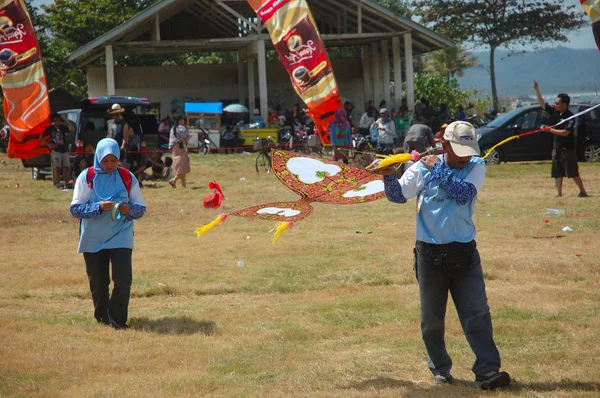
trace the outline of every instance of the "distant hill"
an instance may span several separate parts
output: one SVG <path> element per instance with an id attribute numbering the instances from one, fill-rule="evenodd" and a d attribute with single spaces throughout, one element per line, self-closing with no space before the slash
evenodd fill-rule
<path id="1" fill-rule="evenodd" d="M 595 92 L 596 88 L 600 91 L 600 51 L 593 49 L 573 49 L 562 47 L 508 57 L 508 51 L 496 51 L 496 81 L 499 95 L 512 97 L 523 96 L 533 96 L 532 81 L 537 80 L 541 87 L 542 95 L 547 96 L 554 95 L 560 92 L 566 92 L 571 94 Z M 489 64 L 489 52 L 477 52 L 473 54 L 482 66 L 465 70 L 464 78 L 460 79 L 461 88 L 465 89 L 472 87 L 483 93 L 491 93 L 491 84 L 488 70 Z"/>

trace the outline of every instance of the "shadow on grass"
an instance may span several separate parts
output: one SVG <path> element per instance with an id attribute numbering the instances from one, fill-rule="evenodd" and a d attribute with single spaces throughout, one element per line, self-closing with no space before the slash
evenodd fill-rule
<path id="1" fill-rule="evenodd" d="M 524 383 L 517 380 L 509 387 L 511 391 L 539 391 L 543 392 L 562 391 L 600 391 L 600 382 L 585 382 L 568 379 L 562 379 L 557 382 L 553 381 L 545 382 Z"/>
<path id="2" fill-rule="evenodd" d="M 409 397 L 416 396 L 432 396 L 439 395 L 441 389 L 461 386 L 467 388 L 467 390 L 461 390 L 463 393 L 468 391 L 470 387 L 475 395 L 481 392 L 472 381 L 460 380 L 456 380 L 452 386 L 431 384 L 430 385 L 417 383 L 385 377 L 378 377 L 373 379 L 357 382 L 344 387 L 348 389 L 375 391 L 389 389 L 407 389 L 409 392 Z M 551 392 L 560 391 L 575 392 L 600 391 L 600 382 L 585 382 L 568 379 L 563 379 L 557 382 L 545 382 L 525 383 L 515 380 L 505 390 L 508 392 Z"/>
<path id="3" fill-rule="evenodd" d="M 131 329 L 165 335 L 184 335 L 203 334 L 208 336 L 213 335 L 216 329 L 216 324 L 212 321 L 198 321 L 186 316 L 180 317 L 168 317 L 160 319 L 138 318 L 132 318 L 129 323 Z"/>

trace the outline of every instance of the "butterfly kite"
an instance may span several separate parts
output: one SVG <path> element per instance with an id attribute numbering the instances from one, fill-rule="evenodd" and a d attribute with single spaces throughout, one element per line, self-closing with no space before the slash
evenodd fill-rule
<path id="1" fill-rule="evenodd" d="M 235 212 L 229 215 L 281 222 L 274 231 L 274 244 L 278 240 L 282 232 L 291 227 L 293 223 L 310 216 L 313 212 L 312 202 L 328 204 L 356 204 L 365 203 L 382 198 L 385 194 L 383 181 L 381 175 L 359 168 L 328 160 L 280 150 L 273 150 L 271 154 L 272 160 L 272 170 L 276 177 L 286 186 L 299 195 L 298 201 L 269 203 L 249 207 Z M 411 154 L 401 154 L 388 157 L 380 161 L 380 169 L 394 164 L 417 160 L 420 155 L 415 152 Z M 228 214 L 222 213 L 213 222 L 197 228 L 195 232 L 199 237 L 227 218 Z"/>

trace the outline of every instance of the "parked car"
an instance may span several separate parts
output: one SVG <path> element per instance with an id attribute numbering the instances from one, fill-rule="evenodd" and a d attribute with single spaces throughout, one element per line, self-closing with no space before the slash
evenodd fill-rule
<path id="1" fill-rule="evenodd" d="M 478 142 L 483 156 L 495 145 L 509 137 L 533 131 L 539 129 L 541 125 L 552 125 L 551 116 L 539 106 L 528 106 L 530 107 L 519 108 L 500 116 L 482 128 L 477 129 Z M 513 140 L 495 149 L 486 160 L 489 164 L 497 164 L 501 162 L 518 161 L 548 160 L 552 158 L 553 135 L 546 132 L 541 132 Z M 575 126 L 575 134 L 577 138 L 577 149 L 580 160 L 585 161 L 600 161 L 600 108 L 577 118 Z M 569 109 L 575 114 L 594 106 L 589 104 L 571 104 Z"/>
<path id="2" fill-rule="evenodd" d="M 75 155 L 77 141 L 82 140 L 84 148 L 91 144 L 94 148 L 99 140 L 107 136 L 107 122 L 112 117 L 106 112 L 113 104 L 118 103 L 125 109 L 122 117 L 140 133 L 141 139 L 145 141 L 147 149 L 156 149 L 158 144 L 157 125 L 156 116 L 149 113 L 151 106 L 150 101 L 144 98 L 117 96 L 106 96 L 82 99 L 79 109 L 62 110 L 58 112 L 74 123 L 76 127 L 76 132 L 66 134 L 66 139 L 69 149 L 70 159 L 72 168 Z M 32 179 L 43 179 L 46 175 L 51 174 L 51 166 L 50 155 L 43 155 L 29 159 L 22 159 L 23 166 L 32 168 Z"/>

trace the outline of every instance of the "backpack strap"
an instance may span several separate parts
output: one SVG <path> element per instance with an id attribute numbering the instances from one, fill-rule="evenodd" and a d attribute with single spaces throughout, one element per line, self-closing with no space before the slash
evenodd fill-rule
<path id="1" fill-rule="evenodd" d="M 120 167 L 118 167 L 118 171 L 123 181 L 127 191 L 128 195 L 130 195 L 130 193 L 132 186 L 132 180 L 130 172 L 126 168 Z"/>
<path id="2" fill-rule="evenodd" d="M 118 167 L 117 170 L 125 185 L 128 194 L 129 196 L 131 191 L 132 185 L 132 180 L 130 172 L 126 169 L 122 167 Z M 86 180 L 89 188 L 92 189 L 93 187 L 93 179 L 95 176 L 95 171 L 93 167 L 87 168 L 86 176 Z"/>

